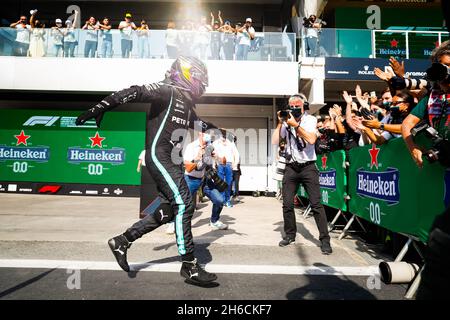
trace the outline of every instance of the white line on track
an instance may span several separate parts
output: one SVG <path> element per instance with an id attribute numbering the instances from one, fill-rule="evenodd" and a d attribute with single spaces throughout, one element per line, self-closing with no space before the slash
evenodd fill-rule
<path id="1" fill-rule="evenodd" d="M 334 266 L 293 266 L 271 265 L 238 265 L 216 264 L 206 264 L 205 269 L 210 272 L 219 273 L 248 274 L 264 274 L 287 275 L 331 275 L 354 276 L 367 276 L 378 275 L 379 271 L 377 266 L 358 267 Z M 55 268 L 60 269 L 95 270 L 120 271 L 122 270 L 116 262 L 98 261 L 81 261 L 59 260 L 39 260 L 17 259 L 0 259 L 0 268 L 32 268 L 51 269 Z M 129 263 L 132 271 L 174 272 L 180 272 L 181 263 L 166 263 L 162 264 L 144 263 Z"/>

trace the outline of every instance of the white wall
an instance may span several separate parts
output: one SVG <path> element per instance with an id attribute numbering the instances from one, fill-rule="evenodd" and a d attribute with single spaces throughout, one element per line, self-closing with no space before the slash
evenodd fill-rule
<path id="1" fill-rule="evenodd" d="M 0 89 L 58 91 L 110 92 L 134 85 L 161 81 L 173 60 L 163 59 L 102 59 L 74 58 L 70 59 L 52 58 L 0 57 Z M 210 84 L 206 92 L 209 95 L 252 96 L 277 96 L 290 95 L 296 92 L 298 87 L 298 62 L 237 61 L 207 61 Z"/>

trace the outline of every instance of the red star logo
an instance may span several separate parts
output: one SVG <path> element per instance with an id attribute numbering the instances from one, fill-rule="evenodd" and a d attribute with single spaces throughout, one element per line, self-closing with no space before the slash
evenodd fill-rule
<path id="1" fill-rule="evenodd" d="M 322 163 L 322 169 L 326 169 L 327 165 L 327 158 L 325 154 L 321 159 Z"/>
<path id="2" fill-rule="evenodd" d="M 375 165 L 378 170 L 378 159 L 377 159 L 380 149 L 375 147 L 377 146 L 374 144 L 372 144 L 372 148 L 368 150 L 371 157 L 370 169 L 371 168 Z"/>
<path id="3" fill-rule="evenodd" d="M 97 131 L 94 137 L 90 137 L 88 138 L 92 141 L 91 146 L 91 147 L 98 146 L 101 148 L 102 148 L 102 141 L 106 139 L 105 137 L 101 137 Z"/>
<path id="4" fill-rule="evenodd" d="M 17 140 L 16 146 L 20 145 L 21 144 L 25 144 L 23 145 L 27 146 L 27 139 L 28 139 L 32 136 L 26 135 L 25 134 L 23 129 L 20 134 L 21 135 L 15 135 L 15 137 Z"/>
<path id="5" fill-rule="evenodd" d="M 393 47 L 397 48 L 398 44 L 398 41 L 395 39 L 394 39 L 390 41 L 391 47 Z"/>

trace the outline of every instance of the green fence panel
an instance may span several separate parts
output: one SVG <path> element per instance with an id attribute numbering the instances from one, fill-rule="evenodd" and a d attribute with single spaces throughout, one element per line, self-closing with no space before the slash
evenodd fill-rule
<path id="1" fill-rule="evenodd" d="M 321 203 L 327 206 L 345 211 L 348 209 L 345 201 L 347 186 L 347 179 L 345 171 L 345 152 L 341 150 L 321 155 L 319 155 L 316 164 L 319 170 L 319 179 L 321 194 Z M 297 194 L 302 197 L 308 198 L 308 195 L 303 185 L 300 185 Z"/>
<path id="2" fill-rule="evenodd" d="M 350 150 L 350 167 L 348 181 L 349 194 L 351 198 L 349 202 L 349 211 L 356 215 L 392 231 L 408 234 L 419 237 L 422 241 L 427 242 L 428 232 L 435 217 L 445 210 L 445 181 L 446 171 L 439 163 L 430 164 L 426 160 L 422 169 L 418 168 L 413 161 L 403 140 L 400 138 L 391 140 L 387 144 L 380 146 L 370 145 Z"/>
<path id="3" fill-rule="evenodd" d="M 136 171 L 138 157 L 145 144 L 145 112 L 111 112 L 105 114 L 100 128 L 96 127 L 95 121 L 88 121 L 82 126 L 76 126 L 74 121 L 81 112 L 75 111 L 9 110 L 0 110 L 0 181 L 54 182 L 63 183 L 140 185 L 140 175 Z"/>

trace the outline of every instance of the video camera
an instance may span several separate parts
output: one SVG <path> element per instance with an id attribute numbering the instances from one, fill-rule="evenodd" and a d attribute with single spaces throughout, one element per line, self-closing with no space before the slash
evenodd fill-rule
<path id="1" fill-rule="evenodd" d="M 423 153 L 426 159 L 431 163 L 438 162 L 445 167 L 450 167 L 450 141 L 440 135 L 437 130 L 432 127 L 425 121 L 422 121 L 411 130 L 411 134 L 413 135 L 415 142 L 421 144 L 428 144 L 427 150 Z M 423 143 L 424 137 L 425 139 L 425 143 Z"/>

